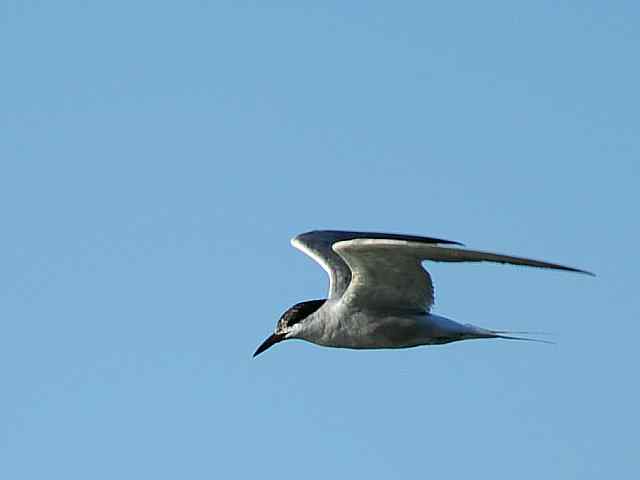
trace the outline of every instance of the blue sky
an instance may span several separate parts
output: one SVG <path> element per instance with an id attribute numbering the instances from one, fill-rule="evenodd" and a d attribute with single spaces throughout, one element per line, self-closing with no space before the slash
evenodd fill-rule
<path id="1" fill-rule="evenodd" d="M 639 96 L 640 7 L 634 2 L 402 2 L 34 2 L 9 2 L 1 12 L 0 239 L 0 477 L 13 479 L 214 478 L 415 478 L 424 476 L 514 478 L 635 478 L 638 473 L 638 279 L 640 157 Z M 597 272 L 597 277 L 487 265 L 429 265 L 436 287 L 435 313 L 492 328 L 553 331 L 558 345 L 481 341 L 398 351 L 357 351 L 324 349 L 298 341 L 282 343 L 254 360 L 251 355 L 289 304 L 326 294 L 326 273 L 287 243 L 294 234 L 318 228 L 375 230 L 441 236 L 479 248 L 555 261 Z"/>

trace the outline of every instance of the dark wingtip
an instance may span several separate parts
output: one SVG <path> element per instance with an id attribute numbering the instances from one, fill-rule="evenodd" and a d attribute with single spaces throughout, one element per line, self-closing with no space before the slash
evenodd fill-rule
<path id="1" fill-rule="evenodd" d="M 596 274 L 592 272 L 580 269 L 569 267 L 564 267 L 563 269 L 567 271 L 584 274 L 589 276 L 596 277 Z"/>

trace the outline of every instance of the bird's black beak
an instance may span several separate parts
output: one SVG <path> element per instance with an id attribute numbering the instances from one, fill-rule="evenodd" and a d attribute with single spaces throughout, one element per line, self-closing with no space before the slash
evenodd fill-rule
<path id="1" fill-rule="evenodd" d="M 274 333 L 265 340 L 257 349 L 253 355 L 255 357 L 277 343 L 285 339 L 285 334 Z"/>

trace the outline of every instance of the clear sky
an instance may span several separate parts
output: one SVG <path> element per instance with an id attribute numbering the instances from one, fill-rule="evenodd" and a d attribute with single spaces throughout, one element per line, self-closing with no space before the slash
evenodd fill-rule
<path id="1" fill-rule="evenodd" d="M 638 383 L 640 195 L 640 7 L 634 1 L 447 2 L 65 1 L 1 1 L 0 150 L 0 478 L 14 479 L 406 478 L 639 478 L 640 387 Z M 320 348 L 300 341 L 284 342 L 253 360 L 251 355 L 290 304 L 326 295 L 327 276 L 314 262 L 288 245 L 294 234 L 317 228 L 376 230 L 437 236 L 465 242 L 468 246 L 559 262 L 597 272 L 597 277 L 484 264 L 430 266 L 436 288 L 436 313 L 489 328 L 552 331 L 558 345 L 482 340 L 396 351 L 356 351 Z"/>

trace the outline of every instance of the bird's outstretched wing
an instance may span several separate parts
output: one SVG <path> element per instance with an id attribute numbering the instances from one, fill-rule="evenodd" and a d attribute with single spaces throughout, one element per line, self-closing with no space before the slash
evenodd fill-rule
<path id="1" fill-rule="evenodd" d="M 369 239 L 359 238 L 334 243 L 333 248 L 350 268 L 352 275 L 351 283 L 343 294 L 342 301 L 356 307 L 383 307 L 388 310 L 393 309 L 428 312 L 433 304 L 433 287 L 430 276 L 422 266 L 422 261 L 427 260 L 447 262 L 480 262 L 484 261 L 553 269 L 592 274 L 586 271 L 542 261 L 453 247 L 445 247 L 391 239 Z"/>
<path id="2" fill-rule="evenodd" d="M 341 256 L 337 254 L 332 247 L 335 243 L 358 239 L 391 240 L 410 242 L 417 245 L 441 244 L 462 245 L 458 242 L 435 238 L 387 233 L 323 230 L 325 231 L 312 231 L 298 235 L 291 240 L 292 245 L 306 254 L 319 263 L 328 274 L 330 279 L 329 294 L 330 299 L 340 298 L 349 285 L 351 278 L 351 271 Z"/>

